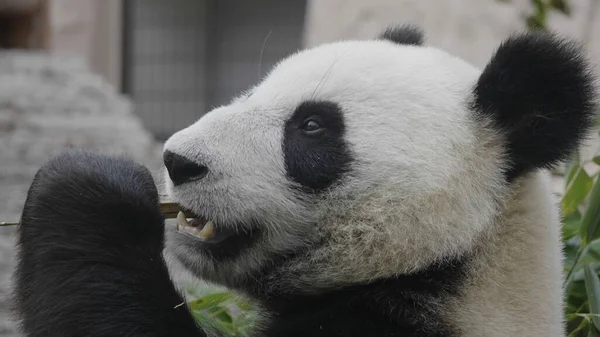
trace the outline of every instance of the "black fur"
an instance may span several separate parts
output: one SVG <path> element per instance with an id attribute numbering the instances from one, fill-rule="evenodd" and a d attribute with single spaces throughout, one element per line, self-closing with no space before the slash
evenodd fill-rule
<path id="1" fill-rule="evenodd" d="M 333 183 L 340 179 L 347 170 L 352 160 L 352 155 L 344 139 L 345 129 L 343 114 L 340 107 L 336 103 L 324 101 L 306 101 L 299 105 L 290 119 L 285 123 L 283 149 L 287 174 L 295 182 L 310 190 L 318 192 L 327 188 Z M 304 122 L 311 119 L 318 121 L 322 128 L 319 132 L 312 134 L 306 133 L 303 129 Z"/>
<path id="2" fill-rule="evenodd" d="M 164 235 L 164 220 L 158 206 L 158 194 L 152 178 L 147 169 L 125 159 L 112 158 L 81 152 L 70 152 L 51 160 L 38 171 L 29 190 L 18 233 L 18 264 L 15 274 L 15 303 L 25 336 L 203 336 L 170 280 L 162 254 Z"/>
<path id="3" fill-rule="evenodd" d="M 507 173 L 507 178 L 511 180 L 536 168 L 546 168 L 566 159 L 580 143 L 591 125 L 595 107 L 595 90 L 592 76 L 580 49 L 576 43 L 560 39 L 548 33 L 526 33 L 510 38 L 501 45 L 481 75 L 474 91 L 474 107 L 479 116 L 487 116 L 492 118 L 496 125 L 507 136 L 507 149 L 512 164 Z"/>
<path id="4" fill-rule="evenodd" d="M 366 285 L 359 285 L 314 295 L 288 293 L 284 294 L 261 293 L 267 283 L 261 282 L 260 278 L 256 279 L 254 294 L 263 304 L 274 319 L 265 331 L 265 336 L 273 337 L 277 336 L 296 337 L 324 337 L 337 336 L 342 337 L 365 336 L 388 337 L 396 336 L 409 337 L 450 337 L 461 335 L 447 319 L 449 298 L 459 295 L 460 290 L 463 285 L 468 268 L 468 258 L 464 258 L 437 264 L 427 269 L 412 275 L 403 275 L 396 278 L 380 280 Z"/>
<path id="5" fill-rule="evenodd" d="M 391 27 L 387 28 L 379 37 L 381 39 L 387 40 L 403 45 L 410 45 L 419 46 L 423 45 L 425 39 L 423 31 L 419 28 L 415 26 L 409 25 L 399 26 Z"/>

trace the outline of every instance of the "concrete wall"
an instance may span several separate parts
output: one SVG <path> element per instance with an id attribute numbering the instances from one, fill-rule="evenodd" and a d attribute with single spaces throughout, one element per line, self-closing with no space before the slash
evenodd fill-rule
<path id="1" fill-rule="evenodd" d="M 53 54 L 62 55 L 77 55 L 84 59 L 91 69 L 102 76 L 115 87 L 119 88 L 121 83 L 121 16 L 122 0 L 49 0 L 50 30 L 50 50 Z"/>
<path id="2" fill-rule="evenodd" d="M 500 2 L 496 0 L 364 0 L 309 0 L 306 28 L 305 43 L 310 46 L 324 42 L 345 38 L 367 38 L 375 36 L 386 26 L 397 23 L 412 23 L 423 27 L 426 32 L 428 44 L 434 45 L 466 59 L 478 66 L 483 66 L 502 39 L 512 32 L 524 29 L 522 16 L 529 8 L 529 0 L 513 0 Z M 591 12 L 592 4 L 599 0 L 570 0 L 573 11 L 571 18 L 555 13 L 550 18 L 550 27 L 564 34 L 586 40 L 590 45 L 590 51 L 597 64 L 600 64 L 600 4 Z M 588 24 L 590 13 L 594 15 L 592 24 Z"/>

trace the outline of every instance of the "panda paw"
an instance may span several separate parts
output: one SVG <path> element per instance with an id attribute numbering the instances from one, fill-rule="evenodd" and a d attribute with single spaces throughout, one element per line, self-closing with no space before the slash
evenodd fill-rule
<path id="1" fill-rule="evenodd" d="M 51 160 L 38 171 L 29 190 L 18 232 L 18 245 L 17 265 L 14 276 L 14 299 L 16 315 L 26 336 L 176 336 L 203 336 L 186 307 L 181 305 L 184 301 L 171 281 L 162 253 L 164 237 L 164 220 L 159 208 L 157 189 L 147 169 L 124 158 L 103 156 L 84 152 L 68 152 Z"/>
<path id="2" fill-rule="evenodd" d="M 22 214 L 20 230 L 20 239 L 24 245 L 47 240 L 57 243 L 63 242 L 78 243 L 84 247 L 94 243 L 131 244 L 145 243 L 150 247 L 162 247 L 164 221 L 158 205 L 159 201 L 157 189 L 150 173 L 146 168 L 122 157 L 114 157 L 78 151 L 69 151 L 50 160 L 38 170 L 30 187 Z"/>

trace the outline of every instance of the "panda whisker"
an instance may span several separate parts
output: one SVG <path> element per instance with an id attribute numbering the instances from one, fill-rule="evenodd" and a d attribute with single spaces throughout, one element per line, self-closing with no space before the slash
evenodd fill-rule
<path id="1" fill-rule="evenodd" d="M 337 63 L 338 59 L 337 57 L 332 63 L 327 70 L 323 75 L 321 79 L 315 88 L 311 96 L 310 100 L 314 99 L 316 95 L 319 90 L 329 77 L 335 64 Z"/>
<path id="2" fill-rule="evenodd" d="M 272 32 L 272 30 L 270 30 L 263 42 L 260 53 L 258 67 L 258 81 L 260 81 L 261 77 L 261 73 L 262 61 L 264 52 L 266 45 L 267 42 Z"/>
<path id="3" fill-rule="evenodd" d="M 326 81 L 330 76 L 335 65 L 347 51 L 347 50 L 338 55 L 334 60 L 327 70 L 323 75 L 310 97 L 311 100 L 315 98 L 315 97 L 318 92 L 326 82 Z"/>

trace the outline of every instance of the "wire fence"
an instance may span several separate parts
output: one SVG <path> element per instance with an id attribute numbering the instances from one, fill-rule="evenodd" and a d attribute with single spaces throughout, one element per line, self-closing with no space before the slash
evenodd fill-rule
<path id="1" fill-rule="evenodd" d="M 255 0 L 251 1 L 229 0 L 180 0 L 176 2 L 137 0 L 126 0 L 124 14 L 124 91 L 135 101 L 136 111 L 145 125 L 159 140 L 163 140 L 178 130 L 192 123 L 212 108 L 226 103 L 235 95 L 251 86 L 279 60 L 302 47 L 306 0 Z"/>

